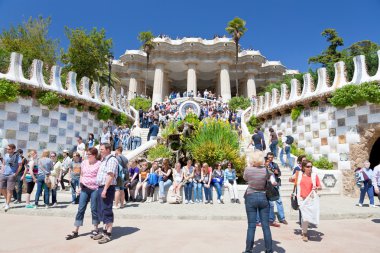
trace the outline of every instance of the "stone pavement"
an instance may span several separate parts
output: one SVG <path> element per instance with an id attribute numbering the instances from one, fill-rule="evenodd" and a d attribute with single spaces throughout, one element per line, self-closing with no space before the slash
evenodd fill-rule
<path id="1" fill-rule="evenodd" d="M 207 204 L 161 204 L 157 202 L 151 203 L 128 203 L 126 208 L 114 210 L 117 219 L 146 219 L 185 220 L 246 220 L 244 204 L 230 204 L 229 200 L 225 200 L 226 204 L 222 205 L 215 202 L 213 205 Z M 364 218 L 380 218 L 380 208 L 371 208 L 366 205 L 363 207 L 356 207 L 357 199 L 341 196 L 332 195 L 334 196 L 323 196 L 320 198 L 321 208 L 321 220 L 349 219 Z M 42 206 L 38 209 L 26 209 L 24 203 L 10 206 L 12 207 L 8 212 L 9 214 L 30 215 L 65 217 L 74 217 L 78 206 L 70 203 L 71 195 L 67 192 L 58 192 L 58 199 L 59 203 L 58 207 L 50 208 L 46 210 Z M 290 199 L 284 196 L 283 201 L 286 219 L 291 220 L 298 220 L 298 211 L 295 211 L 290 208 Z M 40 198 L 40 204 L 43 204 L 42 198 Z M 5 199 L 0 199 L 1 205 Z M 91 215 L 88 209 L 86 215 Z M 376 198 L 376 204 L 380 203 Z M 368 199 L 364 202 L 368 204 Z"/>
<path id="2" fill-rule="evenodd" d="M 65 236 L 73 230 L 74 217 L 35 217 L 0 213 L 0 223 L 4 232 L 0 234 L 0 253 L 7 253 L 27 252 L 32 253 L 58 252 L 83 253 L 102 253 L 106 252 L 119 253 L 146 253 L 151 252 L 164 253 L 192 253 L 196 252 L 203 253 L 211 252 L 226 253 L 239 253 L 244 249 L 247 223 L 243 221 L 220 221 L 216 222 L 211 220 L 196 221 L 182 220 L 152 220 L 120 219 L 116 217 L 115 225 L 112 235 L 112 241 L 107 244 L 101 245 L 91 239 L 88 232 L 91 230 L 90 219 L 85 219 L 85 224 L 80 232 L 81 236 L 70 241 L 65 241 Z M 306 243 L 301 240 L 299 226 L 294 222 L 280 228 L 272 228 L 272 234 L 274 251 L 281 253 L 285 252 L 296 253 L 325 253 L 378 252 L 378 228 L 380 219 L 362 219 L 355 220 L 322 221 L 318 228 L 314 228 L 310 233 L 310 241 Z M 261 228 L 257 228 L 254 252 L 263 252 L 263 237 Z"/>

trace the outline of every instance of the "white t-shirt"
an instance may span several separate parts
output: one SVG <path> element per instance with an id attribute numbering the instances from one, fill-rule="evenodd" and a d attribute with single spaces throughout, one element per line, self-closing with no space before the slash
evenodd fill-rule
<path id="1" fill-rule="evenodd" d="M 108 143 L 106 144 L 110 144 L 110 133 L 107 131 L 105 134 L 104 131 L 101 135 L 101 144 Z"/>
<path id="2" fill-rule="evenodd" d="M 82 158 L 84 155 L 85 149 L 85 145 L 83 142 L 77 146 L 77 151 L 80 155 Z"/>

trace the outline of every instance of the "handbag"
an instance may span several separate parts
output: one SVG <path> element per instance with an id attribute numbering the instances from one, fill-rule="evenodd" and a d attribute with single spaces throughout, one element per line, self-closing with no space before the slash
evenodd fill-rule
<path id="1" fill-rule="evenodd" d="M 52 183 L 49 176 L 46 175 L 44 181 L 46 185 L 49 189 L 52 189 Z"/>
<path id="2" fill-rule="evenodd" d="M 266 196 L 269 201 L 276 201 L 278 200 L 280 195 L 279 196 L 279 191 L 275 186 L 274 187 L 270 181 L 270 175 L 268 169 L 266 169 L 267 179 L 265 188 L 266 192 Z"/>
<path id="3" fill-rule="evenodd" d="M 299 208 L 297 196 L 296 191 L 297 187 L 297 183 L 298 179 L 299 171 L 297 171 L 295 177 L 295 179 L 293 191 L 290 198 L 291 198 L 291 206 L 293 210 L 298 210 Z"/>

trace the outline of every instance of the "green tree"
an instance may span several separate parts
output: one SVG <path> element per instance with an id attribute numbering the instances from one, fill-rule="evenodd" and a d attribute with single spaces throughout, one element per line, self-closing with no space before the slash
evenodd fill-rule
<path id="1" fill-rule="evenodd" d="M 142 44 L 142 48 L 143 50 L 146 54 L 147 55 L 146 60 L 146 71 L 144 89 L 144 95 L 146 95 L 147 83 L 148 75 L 149 61 L 150 55 L 152 51 L 154 48 L 154 44 L 153 40 L 154 36 L 152 32 L 150 31 L 146 31 L 144 32 L 140 32 L 138 36 L 138 38 Z"/>
<path id="2" fill-rule="evenodd" d="M 8 67 L 4 65 L 9 64 L 9 59 L 4 58 L 9 58 L 10 52 L 17 52 L 23 54 L 23 71 L 27 78 L 29 75 L 28 71 L 34 59 L 38 59 L 44 61 L 44 74 L 46 78 L 50 77 L 48 73 L 51 67 L 56 64 L 57 56 L 58 40 L 55 40 L 48 38 L 48 30 L 51 23 L 51 18 L 49 17 L 45 19 L 41 16 L 35 19 L 31 17 L 25 22 L 16 26 L 12 26 L 7 30 L 3 30 L 0 36 L 0 66 L 2 70 Z"/>
<path id="3" fill-rule="evenodd" d="M 109 56 L 112 55 L 111 51 L 112 47 L 112 39 L 106 39 L 106 33 L 104 29 L 98 31 L 96 27 L 87 33 L 86 30 L 80 28 L 72 29 L 65 27 L 65 34 L 70 42 L 67 52 L 61 51 L 61 60 L 65 65 L 63 71 L 66 72 L 73 71 L 77 73 L 77 79 L 79 80 L 85 76 L 102 84 L 108 83 L 109 70 L 108 66 Z M 111 83 L 119 82 L 118 78 L 113 73 L 111 76 Z"/>
<path id="4" fill-rule="evenodd" d="M 247 30 L 248 29 L 244 26 L 246 25 L 246 21 L 238 17 L 235 17 L 234 19 L 228 22 L 228 26 L 226 27 L 226 31 L 230 34 L 231 34 L 236 46 L 235 55 L 235 77 L 237 96 L 239 95 L 238 86 L 237 67 L 238 62 L 239 42 L 241 38 Z"/>
<path id="5" fill-rule="evenodd" d="M 231 98 L 228 104 L 229 104 L 229 108 L 234 111 L 238 110 L 239 108 L 243 110 L 247 109 L 250 105 L 250 99 L 242 96 L 237 96 L 232 98 Z"/>
<path id="6" fill-rule="evenodd" d="M 134 107 L 136 110 L 143 109 L 143 111 L 147 111 L 151 108 L 152 104 L 152 101 L 149 99 L 144 98 L 140 97 L 136 97 L 131 100 L 130 101 L 130 105 Z"/>

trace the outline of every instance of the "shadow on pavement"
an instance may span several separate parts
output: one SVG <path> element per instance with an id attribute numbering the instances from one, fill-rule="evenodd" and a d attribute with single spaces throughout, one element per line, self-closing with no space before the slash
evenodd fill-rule
<path id="1" fill-rule="evenodd" d="M 316 231 L 317 230 L 308 230 L 308 235 L 309 241 L 321 242 L 323 239 L 324 233 Z M 294 232 L 295 235 L 297 235 L 301 236 L 302 232 L 302 230 L 300 229 L 295 229 Z M 316 227 L 315 224 L 314 227 Z M 310 229 L 310 226 L 309 227 Z"/>
<path id="2" fill-rule="evenodd" d="M 259 239 L 259 240 L 255 242 L 252 253 L 253 252 L 265 252 L 265 243 L 264 239 Z M 286 252 L 285 249 L 279 246 L 280 242 L 273 240 L 272 241 L 273 252 L 280 253 L 284 253 Z"/>
<path id="3" fill-rule="evenodd" d="M 380 223 L 380 219 L 372 219 L 371 221 L 375 223 Z"/>
<path id="4" fill-rule="evenodd" d="M 136 227 L 122 227 L 116 226 L 118 227 L 113 227 L 112 232 L 112 239 L 114 240 L 124 236 L 126 236 L 134 233 L 140 231 L 140 229 Z"/>

